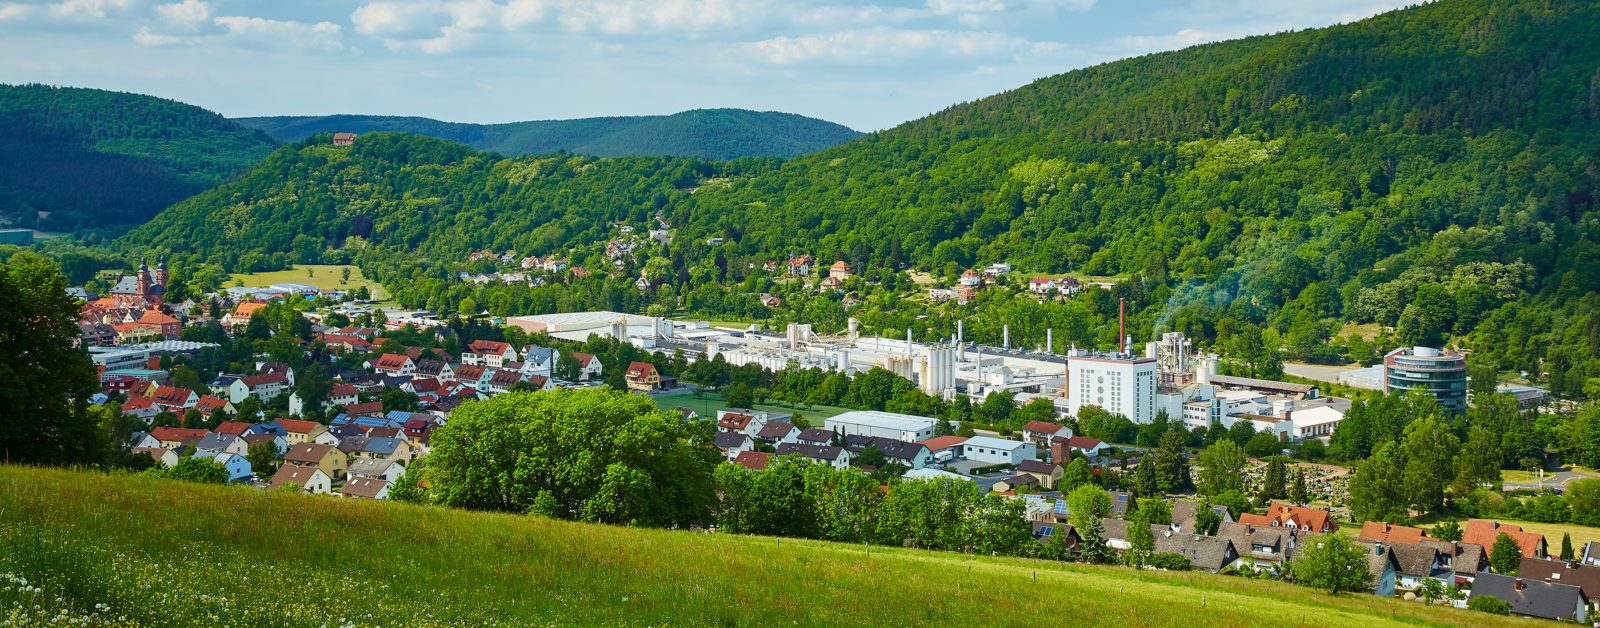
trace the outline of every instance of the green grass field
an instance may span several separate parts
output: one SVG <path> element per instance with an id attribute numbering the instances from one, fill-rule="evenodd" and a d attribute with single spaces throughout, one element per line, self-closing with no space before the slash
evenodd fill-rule
<path id="1" fill-rule="evenodd" d="M 1170 573 L 904 550 L 872 549 L 828 543 L 578 524 L 537 518 L 192 484 L 134 476 L 0 466 L 0 623 L 119 625 L 920 625 L 1037 625 L 1047 615 L 1051 624 L 1183 626 L 1292 625 L 1461 625 L 1503 622 L 1506 618 L 1360 595 L 1332 597 L 1293 585 L 1195 573 Z"/>
<path id="2" fill-rule="evenodd" d="M 657 406 L 667 410 L 676 407 L 688 407 L 703 417 L 715 418 L 717 411 L 728 407 L 720 393 L 706 392 L 697 400 L 692 393 L 685 393 L 651 397 Z M 794 408 L 781 404 L 756 404 L 752 409 L 793 414 L 797 412 L 816 426 L 820 427 L 824 419 L 851 411 L 851 409 L 820 405 L 808 407 L 804 405 Z"/>
<path id="3" fill-rule="evenodd" d="M 248 287 L 264 287 L 279 283 L 300 283 L 327 289 L 352 290 L 365 285 L 372 293 L 374 302 L 386 300 L 390 297 L 381 285 L 364 277 L 360 269 L 352 265 L 298 265 L 286 270 L 255 273 L 236 273 L 231 276 L 230 285 L 242 285 Z M 351 269 L 349 281 L 342 280 L 342 273 L 345 268 Z"/>

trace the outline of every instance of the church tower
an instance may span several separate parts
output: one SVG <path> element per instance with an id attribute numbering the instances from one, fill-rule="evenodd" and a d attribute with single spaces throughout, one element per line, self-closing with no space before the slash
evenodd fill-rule
<path id="1" fill-rule="evenodd" d="M 154 283 L 164 288 L 165 288 L 168 283 L 168 265 L 163 257 L 158 263 L 154 278 Z"/>
<path id="2" fill-rule="evenodd" d="M 140 266 L 136 274 L 137 289 L 138 295 L 148 295 L 151 283 L 151 275 L 150 270 L 145 260 L 141 258 Z"/>

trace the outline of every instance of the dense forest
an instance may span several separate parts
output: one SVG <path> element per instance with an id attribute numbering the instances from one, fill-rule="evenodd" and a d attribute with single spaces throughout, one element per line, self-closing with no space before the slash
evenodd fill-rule
<path id="1" fill-rule="evenodd" d="M 281 142 L 297 142 L 317 134 L 337 132 L 406 132 L 449 140 L 484 150 L 510 155 L 546 154 L 564 152 L 601 156 L 677 156 L 710 159 L 732 159 L 742 157 L 791 157 L 828 148 L 858 137 L 862 134 L 834 123 L 793 114 L 732 109 L 690 110 L 671 115 L 611 117 L 488 124 L 453 123 L 418 117 L 348 115 L 255 117 L 234 119 L 242 125 L 264 131 Z"/>
<path id="2" fill-rule="evenodd" d="M 846 315 L 836 296 L 794 294 L 782 312 L 751 306 L 754 291 L 783 288 L 753 270 L 760 262 L 802 252 L 849 261 L 873 279 L 855 316 L 873 330 L 901 330 L 915 322 L 919 336 L 941 337 L 966 317 L 968 337 L 994 343 L 1004 322 L 1019 345 L 1039 345 L 1049 324 L 1059 344 L 1111 346 L 1117 297 L 1129 299 L 1138 336 L 1172 328 L 1223 346 L 1252 371 L 1279 356 L 1326 360 L 1372 359 L 1385 343 L 1441 344 L 1474 349 L 1474 360 L 1547 381 L 1558 395 L 1580 396 L 1585 380 L 1600 376 L 1600 223 L 1595 205 L 1600 179 L 1600 50 L 1582 43 L 1600 39 L 1600 6 L 1581 2 L 1444 0 L 1347 25 L 1244 39 L 1120 61 L 1052 77 L 827 150 L 786 161 L 536 156 L 508 159 L 425 137 L 373 134 L 337 150 L 322 135 L 283 149 L 243 178 L 182 203 L 123 240 L 125 250 L 157 249 L 232 269 L 265 269 L 299 261 L 355 260 L 410 302 L 448 310 L 466 298 L 499 314 L 609 304 L 776 319 L 803 318 L 837 329 Z M 575 262 L 605 268 L 598 252 L 614 220 L 646 227 L 658 215 L 678 231 L 675 243 L 645 250 L 626 276 L 535 288 L 476 288 L 451 281 L 471 250 L 572 254 Z M 965 309 L 914 302 L 902 270 L 917 269 L 947 280 L 966 267 L 1007 260 L 1021 271 L 1115 276 L 1118 288 L 1052 304 L 990 290 Z M 653 295 L 626 288 L 639 271 L 658 275 Z M 1377 340 L 1343 335 L 1347 322 L 1385 329 Z"/>
<path id="3" fill-rule="evenodd" d="M 215 186 L 269 154 L 277 144 L 267 135 L 243 127 L 204 109 L 160 98 L 102 90 L 31 85 L 0 85 L 0 224 L 56 231 L 140 224 L 164 208 L 195 193 Z"/>

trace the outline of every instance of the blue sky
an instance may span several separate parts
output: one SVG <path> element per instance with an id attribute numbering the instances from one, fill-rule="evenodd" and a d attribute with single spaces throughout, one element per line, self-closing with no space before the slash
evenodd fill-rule
<path id="1" fill-rule="evenodd" d="M 74 0 L 0 1 L 0 83 L 38 82 L 148 93 L 196 104 L 230 116 L 351 113 L 417 115 L 455 121 L 478 122 L 668 113 L 694 108 L 727 107 L 786 111 L 833 120 L 861 130 L 876 130 L 1068 70 L 1124 57 L 1223 39 L 1352 21 L 1415 2 L 1395 0 L 885 0 L 865 3 L 840 0 Z"/>

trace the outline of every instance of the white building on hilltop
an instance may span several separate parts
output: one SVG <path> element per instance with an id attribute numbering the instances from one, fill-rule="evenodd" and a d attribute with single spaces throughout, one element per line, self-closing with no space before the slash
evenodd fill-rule
<path id="1" fill-rule="evenodd" d="M 1145 357 L 1125 357 L 1113 355 L 1085 355 L 1070 356 L 1068 362 L 1068 381 L 1069 411 L 1076 417 L 1084 406 L 1098 406 L 1110 413 L 1126 417 L 1138 424 L 1148 424 L 1154 420 L 1157 383 L 1157 359 Z"/>

